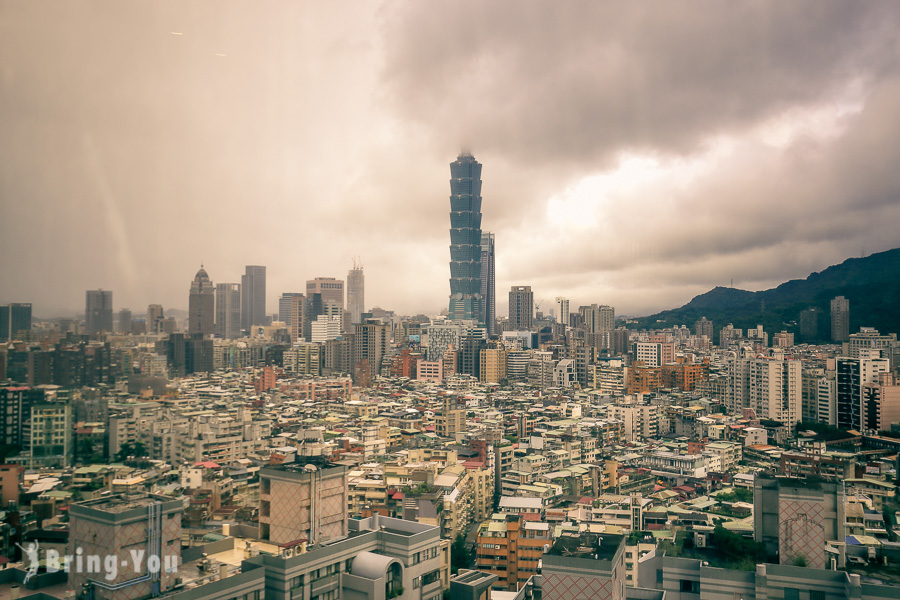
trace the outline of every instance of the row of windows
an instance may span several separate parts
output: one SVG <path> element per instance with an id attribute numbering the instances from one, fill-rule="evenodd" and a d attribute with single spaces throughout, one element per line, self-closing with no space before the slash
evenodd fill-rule
<path id="1" fill-rule="evenodd" d="M 415 553 L 411 557 L 410 561 L 410 565 L 414 565 L 418 564 L 424 560 L 428 560 L 430 559 L 437 558 L 439 551 L 438 546 L 433 546 L 423 551 Z"/>

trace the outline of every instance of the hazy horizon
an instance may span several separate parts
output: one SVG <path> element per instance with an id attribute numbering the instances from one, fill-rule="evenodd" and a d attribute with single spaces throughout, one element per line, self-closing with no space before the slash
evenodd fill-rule
<path id="1" fill-rule="evenodd" d="M 0 302 L 32 302 L 37 319 L 83 312 L 86 289 L 113 290 L 114 306 L 142 314 L 150 303 L 187 308 L 190 283 L 202 263 L 214 283 L 239 282 L 245 265 L 267 265 L 267 313 L 275 313 L 282 292 L 305 292 L 305 282 L 318 276 L 344 278 L 358 255 L 366 270 L 366 309 L 377 306 L 403 314 L 439 314 L 449 295 L 449 165 L 464 147 L 483 165 L 483 229 L 496 234 L 497 314 L 504 317 L 509 286 L 530 285 L 546 313 L 559 295 L 573 304 L 609 304 L 620 314 L 645 315 L 676 307 L 720 284 L 758 292 L 854 257 L 900 247 L 900 143 L 900 13 L 892 3 L 827 1 L 641 4 L 480 2 L 374 2 L 348 7 L 331 3 L 106 2 L 49 4 L 0 1 L 0 208 Z"/>

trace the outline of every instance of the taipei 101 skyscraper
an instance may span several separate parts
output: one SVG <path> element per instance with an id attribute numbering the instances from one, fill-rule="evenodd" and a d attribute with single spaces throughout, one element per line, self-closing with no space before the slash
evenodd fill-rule
<path id="1" fill-rule="evenodd" d="M 449 320 L 470 320 L 479 321 L 483 319 L 481 248 L 482 237 L 481 226 L 481 166 L 470 153 L 462 152 L 456 161 L 450 164 L 451 175 L 450 184 L 451 191 L 450 200 L 450 285 Z"/>

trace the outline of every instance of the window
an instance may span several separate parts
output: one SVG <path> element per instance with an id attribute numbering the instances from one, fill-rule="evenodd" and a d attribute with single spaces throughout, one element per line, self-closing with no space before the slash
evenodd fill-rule
<path id="1" fill-rule="evenodd" d="M 692 580 L 680 580 L 680 591 L 682 592 L 699 593 L 699 582 Z M 784 600 L 788 600 L 787 598 Z"/>
<path id="2" fill-rule="evenodd" d="M 784 600 L 799 600 L 799 590 L 794 588 L 784 588 Z"/>
<path id="3" fill-rule="evenodd" d="M 821 590 L 810 590 L 810 600 L 825 600 L 826 596 L 825 592 Z"/>

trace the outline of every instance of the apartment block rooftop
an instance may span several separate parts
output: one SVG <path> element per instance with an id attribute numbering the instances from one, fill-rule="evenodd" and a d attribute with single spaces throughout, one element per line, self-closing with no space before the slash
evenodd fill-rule
<path id="1" fill-rule="evenodd" d="M 612 561 L 625 538 L 621 535 L 611 534 L 605 534 L 601 535 L 587 532 L 583 532 L 572 535 L 561 535 L 547 553 L 554 556 Z"/>

